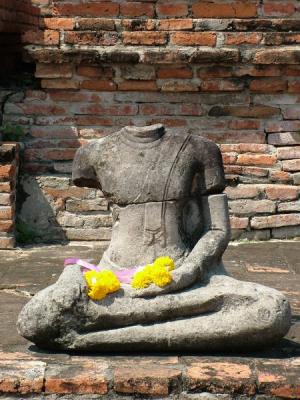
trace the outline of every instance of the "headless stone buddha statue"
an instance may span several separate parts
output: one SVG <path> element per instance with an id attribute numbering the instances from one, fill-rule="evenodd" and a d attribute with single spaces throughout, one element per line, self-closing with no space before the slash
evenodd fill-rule
<path id="1" fill-rule="evenodd" d="M 270 344 L 284 336 L 290 327 L 290 310 L 288 300 L 276 290 L 257 284 L 235 280 L 227 275 L 222 263 L 222 256 L 231 238 L 226 195 L 222 193 L 225 187 L 224 173 L 220 152 L 216 144 L 189 132 L 175 133 L 158 124 L 145 127 L 126 127 L 112 135 L 86 144 L 77 151 L 73 166 L 73 180 L 76 185 L 101 189 L 110 205 L 113 217 L 113 225 L 111 241 L 100 262 L 100 266 L 112 270 L 144 266 L 160 256 L 170 256 L 175 262 L 175 269 L 172 273 L 173 281 L 163 288 L 153 285 L 143 289 L 134 289 L 129 285 L 99 301 L 94 301 L 87 296 L 87 288 L 79 265 L 70 265 L 66 267 L 57 282 L 34 296 L 24 308 L 19 316 L 18 327 L 20 334 L 43 348 L 88 351 L 196 350 L 201 351 L 245 349 L 256 348 Z"/>

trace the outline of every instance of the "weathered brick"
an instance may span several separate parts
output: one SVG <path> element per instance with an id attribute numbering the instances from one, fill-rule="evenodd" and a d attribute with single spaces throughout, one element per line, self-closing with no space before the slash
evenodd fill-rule
<path id="1" fill-rule="evenodd" d="M 295 201 L 280 203 L 278 205 L 278 211 L 281 212 L 300 212 L 300 200 L 296 201 Z"/>
<path id="2" fill-rule="evenodd" d="M 287 226 L 279 228 L 273 228 L 272 231 L 272 238 L 277 239 L 291 239 L 296 238 L 300 236 L 300 225 L 296 225 L 298 226 Z M 294 386 L 284 385 L 280 388 L 276 385 L 278 387 L 271 391 L 276 395 L 278 394 L 280 395 L 284 395 L 284 397 L 289 398 L 295 398 L 299 397 L 300 389 Z"/>
<path id="3" fill-rule="evenodd" d="M 298 81 L 289 81 L 288 84 L 288 92 L 291 93 L 300 93 L 300 82 Z"/>
<path id="4" fill-rule="evenodd" d="M 171 19 L 167 18 L 169 19 L 161 20 L 159 22 L 159 29 L 162 30 L 171 31 L 175 31 L 192 30 L 193 26 L 193 20 L 191 19 Z"/>
<path id="5" fill-rule="evenodd" d="M 277 159 L 276 155 L 260 154 L 251 154 L 243 153 L 245 154 L 240 154 L 237 159 L 237 164 L 244 165 L 262 165 L 271 166 L 276 164 L 277 160 Z"/>
<path id="6" fill-rule="evenodd" d="M 266 77 L 278 77 L 282 76 L 282 68 L 281 66 L 277 66 L 256 65 L 257 66 L 251 65 L 246 65 L 237 66 L 234 71 L 235 76 L 241 76 Z"/>
<path id="7" fill-rule="evenodd" d="M 201 91 L 218 92 L 226 91 L 231 92 L 240 91 L 244 89 L 244 85 L 245 85 L 243 81 L 232 79 L 216 79 L 212 80 L 207 80 L 203 81 L 200 85 Z"/>
<path id="8" fill-rule="evenodd" d="M 109 1 L 105 1 L 100 3 L 87 2 L 82 4 L 62 3 L 56 3 L 53 11 L 54 15 L 67 16 L 84 16 L 88 17 L 92 16 L 97 17 L 99 16 L 104 17 L 116 17 L 119 13 L 119 4 L 110 2 Z"/>
<path id="9" fill-rule="evenodd" d="M 291 174 L 285 171 L 277 170 L 273 170 L 275 171 L 270 171 L 270 178 L 272 181 L 287 182 L 291 180 L 292 178 Z"/>
<path id="10" fill-rule="evenodd" d="M 157 91 L 158 89 L 155 81 L 130 80 L 122 82 L 121 81 L 118 85 L 118 89 L 123 91 Z"/>
<path id="11" fill-rule="evenodd" d="M 25 160 L 31 161 L 46 160 L 44 161 L 55 160 L 63 160 L 61 161 L 68 160 L 73 160 L 77 149 L 75 148 L 63 148 L 57 149 L 45 148 L 43 149 L 26 149 L 24 153 L 24 156 Z"/>
<path id="12" fill-rule="evenodd" d="M 233 216 L 232 216 L 231 215 L 230 220 L 231 229 L 247 229 L 247 228 L 249 224 L 249 218 L 241 218 Z"/>
<path id="13" fill-rule="evenodd" d="M 142 115 L 154 115 L 152 116 L 161 115 L 172 115 L 174 110 L 173 111 L 171 106 L 163 103 L 151 104 L 153 103 L 147 104 L 148 103 L 144 104 L 140 104 L 139 107 L 139 114 Z"/>
<path id="14" fill-rule="evenodd" d="M 145 19 L 147 20 L 139 19 L 122 19 L 121 24 L 124 29 L 130 31 L 142 31 L 155 30 L 156 25 L 156 21 L 153 19 Z"/>
<path id="15" fill-rule="evenodd" d="M 117 86 L 113 81 L 100 79 L 95 79 L 91 80 L 84 80 L 80 83 L 80 87 L 83 89 L 86 89 L 98 91 L 115 91 L 117 87 Z"/>
<path id="16" fill-rule="evenodd" d="M 177 66 L 179 67 L 162 67 L 158 68 L 157 73 L 157 77 L 160 79 L 167 79 L 172 78 L 185 79 L 192 78 L 193 74 L 192 70 L 190 68 L 186 67 L 181 67 Z"/>
<path id="17" fill-rule="evenodd" d="M 111 46 L 115 45 L 118 41 L 118 34 L 115 32 L 90 32 L 84 31 L 82 32 L 66 32 L 64 36 L 64 43 L 69 44 L 84 45 L 88 45 L 93 46 L 91 45 Z"/>
<path id="18" fill-rule="evenodd" d="M 79 105 L 75 108 L 75 112 L 79 114 L 90 114 L 94 117 L 98 115 L 119 116 L 121 116 L 136 115 L 138 111 L 138 106 L 135 104 L 127 104 L 125 103 L 121 105 L 115 105 L 111 106 L 107 105 L 106 107 L 102 105 L 98 104 L 92 104 L 94 103 L 90 104 L 84 105 Z"/>
<path id="19" fill-rule="evenodd" d="M 0 220 L 12 220 L 14 217 L 14 207 L 10 206 L 1 206 L 0 209 Z"/>
<path id="20" fill-rule="evenodd" d="M 37 64 L 36 69 L 35 76 L 39 78 L 71 78 L 73 73 L 73 66 L 69 64 Z"/>
<path id="21" fill-rule="evenodd" d="M 100 94 L 92 92 L 75 91 L 63 90 L 51 90 L 51 93 L 49 93 L 50 99 L 57 102 L 64 101 L 69 101 L 70 103 L 77 102 L 100 102 L 104 99 Z M 37 117 L 35 122 L 39 125 L 45 125 L 44 121 L 48 119 L 51 125 L 52 123 L 50 121 L 64 121 L 68 124 L 72 124 L 75 120 L 75 118 L 71 116 L 60 116 L 58 117 Z M 109 96 L 106 94 L 106 98 Z M 49 123 L 47 121 L 46 125 Z"/>
<path id="22" fill-rule="evenodd" d="M 107 211 L 108 207 L 107 201 L 104 199 L 86 200 L 83 202 L 78 200 L 69 199 L 66 203 L 66 211 L 78 213 L 77 212 L 99 211 Z M 1 213 L 1 208 L 0 211 Z"/>
<path id="23" fill-rule="evenodd" d="M 261 125 L 261 122 L 256 120 L 247 120 L 243 119 L 245 120 L 234 120 L 230 121 L 228 126 L 229 126 L 230 129 L 241 130 L 256 130 L 260 129 Z"/>
<path id="24" fill-rule="evenodd" d="M 45 27 L 45 28 L 53 30 L 61 30 L 59 29 L 68 30 L 73 30 L 73 29 L 75 25 L 75 19 L 73 18 L 57 18 L 52 17 L 48 18 L 44 18 L 42 19 L 42 23 Z"/>
<path id="25" fill-rule="evenodd" d="M 12 189 L 12 186 L 13 188 L 12 182 L 0 182 L 0 193 L 10 193 Z"/>
<path id="26" fill-rule="evenodd" d="M 11 205 L 13 201 L 13 197 L 11 193 L 0 193 L 0 206 L 7 206 Z"/>
<path id="27" fill-rule="evenodd" d="M 176 80 L 172 81 L 168 81 L 161 84 L 161 90 L 164 92 L 196 92 L 199 90 L 197 85 L 190 81 L 182 80 Z"/>
<path id="28" fill-rule="evenodd" d="M 295 106 L 293 107 L 289 107 L 285 109 L 282 110 L 284 118 L 287 119 L 300 119 L 300 108 L 299 106 Z"/>
<path id="29" fill-rule="evenodd" d="M 219 117 L 231 115 L 236 117 L 255 118 L 263 118 L 270 117 L 276 115 L 280 113 L 280 109 L 275 107 L 267 106 L 213 106 L 209 112 L 209 116 L 219 116 Z"/>
<path id="30" fill-rule="evenodd" d="M 265 168 L 256 167 L 244 166 L 242 168 L 242 174 L 245 175 L 249 175 L 259 177 L 264 177 L 268 176 L 269 170 Z"/>
<path id="31" fill-rule="evenodd" d="M 79 82 L 76 81 L 71 79 L 42 79 L 41 84 L 42 88 L 47 89 L 77 89 L 79 86 Z"/>
<path id="32" fill-rule="evenodd" d="M 298 173 L 296 173 L 292 175 L 293 181 L 294 184 L 296 185 L 300 185 L 300 172 Z"/>
<path id="33" fill-rule="evenodd" d="M 165 33 L 163 32 L 153 32 L 149 31 L 151 32 L 123 32 L 122 36 L 124 44 L 139 45 L 162 45 L 166 43 L 167 41 L 167 37 Z"/>
<path id="34" fill-rule="evenodd" d="M 203 1 L 195 3 L 192 7 L 192 12 L 195 17 L 206 18 L 249 18 L 257 16 L 257 7 L 255 3 L 247 3 L 239 1 L 237 2 L 234 1 L 229 3 L 216 2 L 212 3 L 210 2 Z"/>
<path id="35" fill-rule="evenodd" d="M 37 100 L 27 103 L 19 104 L 11 110 L 13 111 L 11 113 L 10 110 L 6 108 L 5 111 L 8 114 L 12 113 L 13 114 L 17 112 L 18 113 L 24 113 L 28 115 L 40 115 L 38 116 L 47 115 L 45 116 L 52 115 L 65 115 L 66 113 L 66 109 L 60 105 L 59 107 L 56 103 L 49 102 L 49 103 L 42 100 Z"/>
<path id="36" fill-rule="evenodd" d="M 230 164 L 234 164 L 236 163 L 237 155 L 236 153 L 222 153 L 223 164 L 225 165 Z"/>
<path id="37" fill-rule="evenodd" d="M 193 393 L 201 391 L 202 392 L 210 390 L 213 393 L 238 393 L 242 390 L 244 394 L 250 395 L 255 393 L 255 381 L 250 368 L 248 364 L 242 363 L 223 361 L 214 361 L 205 359 L 198 362 L 193 362 L 188 366 L 186 374 L 186 383 L 188 391 Z"/>
<path id="38" fill-rule="evenodd" d="M 85 228 L 91 228 L 93 229 L 101 227 L 112 227 L 112 219 L 111 215 L 104 214 L 102 215 L 80 215 L 74 214 L 67 212 L 60 212 L 57 217 L 57 220 L 60 225 L 64 227 Z"/>
<path id="39" fill-rule="evenodd" d="M 282 167 L 284 171 L 300 171 L 300 159 L 296 159 L 294 160 L 286 160 L 282 162 Z"/>
<path id="40" fill-rule="evenodd" d="M 256 51 L 252 61 L 256 64 L 299 64 L 299 59 L 300 49 L 299 47 L 285 46 L 283 47 L 276 47 L 272 49 L 264 49 Z"/>
<path id="41" fill-rule="evenodd" d="M 268 153 L 274 149 L 275 148 L 271 146 L 266 144 L 248 143 L 239 143 L 237 144 L 221 144 L 220 147 L 221 151 L 229 151 L 227 152 L 232 151 L 240 153 Z"/>
<path id="42" fill-rule="evenodd" d="M 5 165 L 0 165 L 0 178 L 5 178 L 7 179 L 13 176 L 15 172 L 15 166 L 12 164 L 7 164 Z"/>
<path id="43" fill-rule="evenodd" d="M 279 214 L 281 215 L 277 215 L 258 217 L 253 217 L 251 220 L 251 227 L 257 229 L 274 228 L 283 226 L 287 226 L 300 225 L 300 214 Z"/>
<path id="44" fill-rule="evenodd" d="M 4 232 L 7 233 L 12 231 L 14 226 L 14 221 L 10 220 L 0 220 L 0 232 Z"/>
<path id="45" fill-rule="evenodd" d="M 156 76 L 155 72 L 155 68 L 153 66 L 143 65 L 137 64 L 139 65 L 127 65 L 121 68 L 121 74 L 124 79 L 131 80 L 154 80 Z"/>
<path id="46" fill-rule="evenodd" d="M 289 145 L 293 145 L 300 144 L 300 137 L 299 133 L 293 132 L 282 132 L 278 133 L 268 134 L 268 143 L 274 145 L 283 145 L 281 146 Z"/>
<path id="47" fill-rule="evenodd" d="M 274 200 L 293 200 L 298 198 L 299 192 L 299 188 L 294 186 L 282 185 L 266 185 L 265 190 L 266 195 L 269 199 Z"/>
<path id="48" fill-rule="evenodd" d="M 287 88 L 287 81 L 286 81 L 282 79 L 276 79 L 272 78 L 274 79 L 262 79 L 252 80 L 250 83 L 250 90 L 256 92 L 268 93 L 279 92 L 285 91 Z"/>
<path id="49" fill-rule="evenodd" d="M 291 16 L 295 11 L 295 5 L 293 2 L 289 1 L 284 1 L 284 3 L 279 1 L 273 2 L 275 1 L 265 1 L 263 5 L 263 11 L 264 15 L 269 16 L 283 17 L 284 16 Z"/>
<path id="50" fill-rule="evenodd" d="M 105 363 L 99 363 L 89 360 L 90 361 L 74 362 L 66 362 L 62 364 L 56 364 L 48 365 L 45 376 L 45 389 L 46 393 L 65 394 L 73 394 L 77 395 L 84 394 L 96 394 L 103 395 L 108 392 L 107 366 Z"/>
<path id="51" fill-rule="evenodd" d="M 240 200 L 230 201 L 229 204 L 230 209 L 234 214 L 241 215 L 253 215 L 263 213 L 274 213 L 276 209 L 275 203 L 269 200 L 258 200 L 242 199 L 244 200 Z"/>
<path id="52" fill-rule="evenodd" d="M 77 18 L 76 21 L 76 28 L 79 30 L 103 31 L 111 31 L 115 30 L 115 23 L 113 19 L 105 18 Z"/>
<path id="53" fill-rule="evenodd" d="M 112 78 L 114 74 L 114 73 L 113 69 L 109 67 L 105 67 L 89 65 L 82 64 L 78 66 L 77 71 L 78 75 L 84 76 L 85 77 L 96 78 L 103 77 Z M 83 98 L 84 94 L 79 94 L 83 99 L 84 102 L 84 98 Z M 88 96 L 86 96 L 87 100 Z M 93 98 L 93 100 L 95 99 L 97 98 Z"/>
<path id="54" fill-rule="evenodd" d="M 158 396 L 168 396 L 171 387 L 175 387 L 178 386 L 178 381 L 181 375 L 181 371 L 167 366 L 160 366 L 152 367 L 148 365 L 141 365 L 137 364 L 134 368 L 125 366 L 116 368 L 114 374 L 114 391 L 118 393 L 136 394 Z"/>
<path id="55" fill-rule="evenodd" d="M 234 73 L 231 67 L 217 66 L 213 66 L 209 67 L 201 67 L 198 71 L 197 73 L 200 78 L 221 78 L 232 77 Z"/>
<path id="56" fill-rule="evenodd" d="M 212 46 L 212 47 L 216 45 L 216 35 L 215 33 L 205 32 L 175 32 L 170 34 L 170 39 L 171 43 L 176 45 L 195 46 Z"/>
<path id="57" fill-rule="evenodd" d="M 246 44 L 255 45 L 259 44 L 262 39 L 262 35 L 263 34 L 254 32 L 255 33 L 250 32 L 252 33 L 230 33 L 225 35 L 225 44 L 230 45 L 242 45 Z"/>
<path id="58" fill-rule="evenodd" d="M 185 103 L 181 105 L 179 105 L 178 112 L 179 115 L 199 116 L 203 115 L 204 113 L 202 106 L 200 104 L 196 104 L 192 103 L 193 104 Z"/>
<path id="59" fill-rule="evenodd" d="M 142 2 L 125 2 L 122 4 L 121 2 L 120 7 L 120 13 L 122 16 L 129 17 L 139 17 L 143 16 L 150 17 L 150 18 L 154 16 L 154 8 L 153 4 L 149 4 Z"/>
<path id="60" fill-rule="evenodd" d="M 190 58 L 190 62 L 195 63 L 231 63 L 238 62 L 240 57 L 239 49 L 227 48 L 218 48 L 214 49 L 214 48 L 199 47 L 193 53 Z"/>
<path id="61" fill-rule="evenodd" d="M 257 197 L 260 192 L 259 188 L 257 186 L 253 185 L 249 185 L 245 184 L 246 185 L 239 185 L 235 187 L 233 187 L 227 186 L 225 192 L 227 195 L 229 199 L 235 199 L 252 198 Z"/>
<path id="62" fill-rule="evenodd" d="M 295 159 L 300 158 L 300 146 L 297 146 L 293 147 L 282 147 L 277 149 L 277 155 L 278 159 L 284 160 L 291 159 Z"/>
<path id="63" fill-rule="evenodd" d="M 162 2 L 157 4 L 156 9 L 157 16 L 169 18 L 172 17 L 183 17 L 187 16 L 188 12 L 188 6 L 185 2 L 180 3 L 166 2 L 164 3 Z"/>
<path id="64" fill-rule="evenodd" d="M 6 379 L 3 373 L 0 375 L 1 379 L 0 388 L 0 392 L 9 393 L 16 392 L 23 393 L 27 393 L 36 392 L 38 386 L 39 388 L 39 382 L 42 387 L 42 380 L 38 382 L 35 379 L 34 381 L 30 380 L 23 380 L 21 376 L 20 377 L 16 377 L 16 371 L 14 370 L 12 375 Z M 15 246 L 15 237 L 0 237 L 0 249 L 13 249 Z M 12 370 L 8 368 L 10 366 L 6 364 L 5 368 L 7 373 L 11 374 Z M 16 387 L 20 387 L 17 391 Z M 22 381 L 20 383 L 18 378 Z M 1 216 L 1 209 L 0 214 Z"/>
<path id="65" fill-rule="evenodd" d="M 53 125 L 55 126 L 32 126 L 31 129 L 31 136 L 37 138 L 74 138 L 78 136 L 78 131 L 76 127 L 74 126 L 57 126 Z"/>
<path id="66" fill-rule="evenodd" d="M 30 31 L 28 30 L 23 34 L 22 39 L 23 43 L 33 44 L 40 45 L 58 45 L 59 43 L 59 32 L 53 30 L 49 30 L 41 31 L 43 30 L 35 31 Z"/>

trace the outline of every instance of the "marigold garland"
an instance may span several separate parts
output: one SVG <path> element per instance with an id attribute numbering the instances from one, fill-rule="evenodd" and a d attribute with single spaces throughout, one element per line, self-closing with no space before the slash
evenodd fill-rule
<path id="1" fill-rule="evenodd" d="M 160 287 L 164 287 L 172 282 L 172 277 L 171 272 L 175 267 L 174 261 L 170 257 L 167 256 L 163 257 L 159 257 L 151 264 L 146 265 L 143 269 L 136 272 L 137 268 L 133 269 L 120 270 L 115 273 L 109 270 L 103 270 L 99 271 L 96 266 L 91 265 L 81 260 L 74 259 L 66 260 L 66 265 L 77 260 L 78 264 L 90 269 L 86 272 L 84 272 L 84 277 L 87 284 L 88 296 L 93 300 L 103 300 L 108 294 L 113 293 L 119 290 L 121 286 L 120 280 L 124 283 L 129 283 L 128 278 L 123 276 L 125 271 L 127 275 L 130 271 L 132 277 L 131 282 L 131 286 L 136 289 L 142 289 L 147 288 L 150 284 L 154 284 Z"/>
<path id="2" fill-rule="evenodd" d="M 174 260 L 167 256 L 163 256 L 165 257 L 160 257 L 155 260 L 153 265 L 155 266 L 153 267 L 166 267 L 170 271 L 174 270 L 175 266 Z"/>
<path id="3" fill-rule="evenodd" d="M 120 282 L 115 274 L 111 271 L 107 270 L 103 270 L 99 272 L 91 270 L 83 274 L 86 281 L 88 289 L 88 295 L 91 299 L 96 300 L 101 300 L 111 293 L 118 291 L 120 288 Z"/>
<path id="4" fill-rule="evenodd" d="M 133 288 L 138 289 L 143 289 L 147 287 L 152 283 L 160 287 L 163 287 L 171 283 L 172 279 L 171 271 L 175 268 L 174 261 L 169 257 L 160 257 L 155 260 L 153 264 L 146 265 L 142 270 L 137 272 L 134 276 L 131 284 Z"/>

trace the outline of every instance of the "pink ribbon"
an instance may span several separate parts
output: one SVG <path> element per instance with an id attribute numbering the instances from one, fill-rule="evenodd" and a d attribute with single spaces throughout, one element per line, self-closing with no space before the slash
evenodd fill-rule
<path id="1" fill-rule="evenodd" d="M 99 272 L 104 269 L 99 267 L 84 260 L 77 258 L 69 258 L 64 260 L 64 266 L 71 265 L 80 265 L 82 268 L 82 272 L 85 273 L 90 270 L 93 270 Z M 138 268 L 129 268 L 127 269 L 122 269 L 114 272 L 118 278 L 121 283 L 130 284 L 132 278 L 136 272 Z"/>

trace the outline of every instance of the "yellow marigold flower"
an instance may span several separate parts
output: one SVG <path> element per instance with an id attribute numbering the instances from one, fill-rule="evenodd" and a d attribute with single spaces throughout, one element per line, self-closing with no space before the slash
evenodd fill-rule
<path id="1" fill-rule="evenodd" d="M 154 267 L 168 267 L 166 268 L 170 271 L 174 270 L 175 266 L 175 264 L 172 258 L 171 258 L 167 256 L 163 256 L 165 257 L 160 257 L 155 260 L 154 263 Z"/>
<path id="2" fill-rule="evenodd" d="M 89 288 L 88 292 L 88 296 L 93 300 L 101 300 L 103 299 L 109 294 L 106 287 L 100 283 L 101 284 L 96 284 L 96 285 Z"/>
<path id="3" fill-rule="evenodd" d="M 151 278 L 152 282 L 156 285 L 160 287 L 163 287 L 167 285 L 172 282 L 172 277 L 169 270 L 168 271 L 168 267 L 164 266 L 154 266 L 152 269 Z"/>
<path id="4" fill-rule="evenodd" d="M 91 299 L 96 300 L 100 300 L 104 298 L 109 294 L 114 292 L 120 289 L 120 283 L 116 275 L 112 271 L 104 270 L 99 272 L 97 271 L 89 271 L 84 274 L 88 289 L 88 295 Z"/>
<path id="5" fill-rule="evenodd" d="M 152 283 L 151 278 L 149 272 L 149 266 L 147 266 L 141 271 L 136 272 L 132 280 L 131 284 L 133 288 L 138 289 L 143 289 L 147 287 Z"/>
<path id="6" fill-rule="evenodd" d="M 99 278 L 103 284 L 104 284 L 110 294 L 120 289 L 120 282 L 116 275 L 111 271 L 107 270 L 102 270 L 104 271 L 99 272 Z"/>
<path id="7" fill-rule="evenodd" d="M 99 272 L 92 270 L 88 271 L 84 274 L 84 277 L 88 286 L 89 287 L 90 287 L 96 284 L 99 278 Z"/>
<path id="8" fill-rule="evenodd" d="M 172 280 L 172 276 L 170 272 L 170 268 L 172 268 L 172 264 L 173 260 L 168 257 L 162 257 L 161 264 L 160 262 L 152 264 L 147 265 L 140 271 L 135 274 L 131 283 L 132 287 L 136 289 L 143 289 L 147 287 L 152 283 L 158 286 L 163 287 L 169 284 Z"/>

